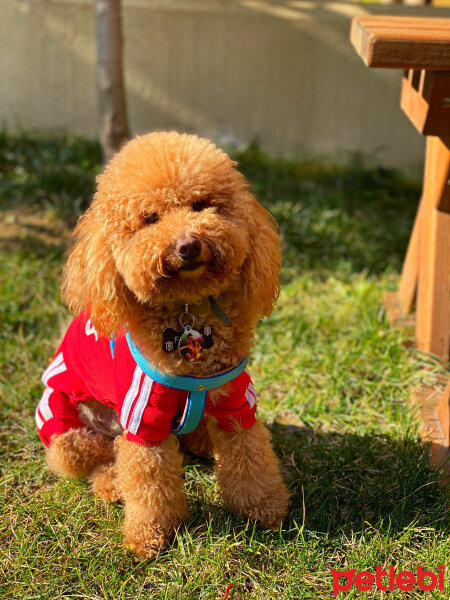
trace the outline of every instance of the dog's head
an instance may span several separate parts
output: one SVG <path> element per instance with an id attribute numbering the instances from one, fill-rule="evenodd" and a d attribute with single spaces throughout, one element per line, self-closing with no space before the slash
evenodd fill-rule
<path id="1" fill-rule="evenodd" d="M 168 305 L 181 302 L 195 303 L 205 296 L 218 295 L 233 284 L 242 296 L 242 307 L 259 317 L 270 314 L 279 288 L 280 249 L 275 224 L 270 215 L 253 197 L 244 178 L 235 168 L 230 158 L 209 141 L 195 136 L 171 132 L 151 134 L 133 139 L 111 161 L 98 179 L 98 188 L 91 207 L 80 220 L 75 231 L 77 241 L 67 263 L 63 288 L 64 299 L 74 313 L 88 307 L 93 322 L 102 333 L 109 336 L 130 319 L 131 312 L 138 307 Z"/>

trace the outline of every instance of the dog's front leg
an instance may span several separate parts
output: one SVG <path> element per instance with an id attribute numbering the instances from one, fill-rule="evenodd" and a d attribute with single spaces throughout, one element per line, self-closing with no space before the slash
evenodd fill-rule
<path id="1" fill-rule="evenodd" d="M 269 529 L 278 529 L 287 515 L 290 495 L 282 480 L 277 459 L 270 445 L 270 434 L 263 424 L 258 420 L 251 428 L 238 430 L 234 432 L 225 432 L 220 429 L 215 421 L 208 424 L 210 436 L 213 442 L 216 461 L 217 480 L 221 488 L 224 500 L 232 511 L 242 516 L 256 520 L 262 526 Z"/>
<path id="2" fill-rule="evenodd" d="M 182 477 L 182 457 L 178 450 L 178 441 L 174 435 L 171 435 L 158 446 L 147 447 L 128 441 L 123 437 L 117 438 L 115 443 L 116 455 L 116 475 L 121 497 L 125 502 L 124 543 L 129 549 L 145 558 L 153 558 L 172 538 L 175 530 L 186 517 L 187 510 Z"/>

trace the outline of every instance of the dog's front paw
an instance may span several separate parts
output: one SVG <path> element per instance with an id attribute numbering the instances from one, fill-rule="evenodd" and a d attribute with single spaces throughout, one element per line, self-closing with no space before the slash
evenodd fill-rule
<path id="1" fill-rule="evenodd" d="M 282 479 L 277 459 L 270 445 L 270 435 L 268 431 L 260 421 L 256 420 L 255 424 L 250 428 L 228 432 L 220 430 L 217 424 L 213 422 L 209 425 L 209 431 L 213 440 L 216 459 L 217 480 L 221 488 L 224 499 L 229 508 L 240 516 L 254 520 L 263 527 L 269 529 L 278 529 L 288 514 L 290 495 Z"/>
<path id="2" fill-rule="evenodd" d="M 137 555 L 145 559 L 153 559 L 158 556 L 161 551 L 166 547 L 171 539 L 173 534 L 168 534 L 153 524 L 137 521 L 129 521 L 124 524 L 124 543 L 125 547 Z"/>
<path id="3" fill-rule="evenodd" d="M 255 521 L 262 527 L 266 529 L 275 530 L 279 529 L 285 520 L 288 513 L 290 498 L 290 494 L 281 480 L 278 485 L 264 490 L 256 488 L 259 482 L 252 482 L 255 484 L 253 489 L 245 484 L 247 482 L 236 483 L 233 489 L 225 491 L 224 495 L 224 499 L 229 508 L 234 512 L 245 518 L 249 518 Z"/>
<path id="4" fill-rule="evenodd" d="M 273 530 L 278 530 L 282 525 L 287 516 L 291 496 L 283 484 L 269 495 L 254 501 L 254 502 L 245 515 L 254 520 L 263 528 Z"/>

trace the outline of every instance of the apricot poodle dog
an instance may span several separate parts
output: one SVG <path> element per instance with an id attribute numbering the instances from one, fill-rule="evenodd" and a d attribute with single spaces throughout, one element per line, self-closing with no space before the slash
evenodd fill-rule
<path id="1" fill-rule="evenodd" d="M 76 242 L 65 269 L 62 296 L 75 317 L 43 377 L 45 390 L 35 415 L 39 434 L 46 447 L 48 468 L 63 476 L 89 478 L 95 494 L 109 501 L 123 500 L 125 508 L 124 545 L 142 557 L 152 558 L 167 544 L 188 513 L 183 485 L 181 447 L 200 455 L 215 454 L 217 480 L 229 509 L 270 529 L 278 528 L 288 512 L 289 494 L 283 482 L 266 427 L 256 418 L 256 393 L 246 366 L 258 319 L 271 313 L 279 288 L 280 247 L 276 227 L 268 212 L 256 201 L 231 159 L 208 140 L 175 132 L 149 134 L 130 141 L 109 163 L 99 179 L 94 201 L 75 229 Z"/>

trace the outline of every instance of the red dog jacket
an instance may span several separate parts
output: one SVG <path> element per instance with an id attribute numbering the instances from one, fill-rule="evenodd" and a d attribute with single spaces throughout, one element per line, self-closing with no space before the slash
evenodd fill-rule
<path id="1" fill-rule="evenodd" d="M 36 411 L 36 422 L 40 438 L 47 447 L 50 443 L 52 435 L 64 433 L 71 429 L 86 426 L 79 418 L 78 403 L 95 399 L 117 410 L 121 425 L 127 430 L 126 439 L 147 446 L 157 445 L 170 434 L 175 417 L 182 412 L 186 403 L 188 392 L 168 387 L 153 380 L 141 370 L 132 356 L 124 335 L 115 340 L 114 359 L 111 354 L 109 339 L 98 335 L 87 314 L 83 313 L 72 321 L 60 346 L 42 377 L 45 389 Z M 249 428 L 255 423 L 256 393 L 247 369 L 226 385 L 230 392 L 228 396 L 221 396 L 219 402 L 213 403 L 207 394 L 205 411 L 217 419 L 221 430 L 234 431 L 237 423 L 241 428 Z"/>

